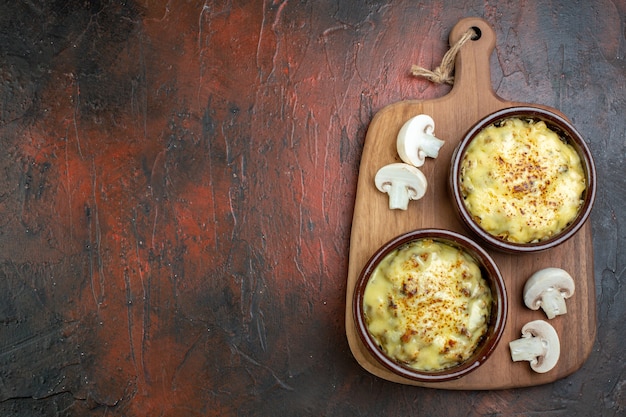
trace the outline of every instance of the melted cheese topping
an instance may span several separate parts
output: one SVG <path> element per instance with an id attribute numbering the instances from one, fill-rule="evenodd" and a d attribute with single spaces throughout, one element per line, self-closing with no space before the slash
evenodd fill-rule
<path id="1" fill-rule="evenodd" d="M 395 360 L 418 370 L 427 371 L 441 370 L 463 362 L 472 354 L 486 333 L 492 301 L 490 289 L 482 277 L 481 272 L 476 262 L 465 252 L 446 244 L 426 239 L 410 243 L 387 255 L 380 263 L 371 276 L 364 293 L 364 311 L 369 332 L 386 354 Z"/>
<path id="2" fill-rule="evenodd" d="M 561 232 L 576 216 L 583 202 L 582 195 L 586 187 L 584 173 L 579 156 L 573 147 L 562 141 L 556 133 L 548 128 L 544 122 L 531 122 L 512 117 L 497 125 L 491 125 L 480 132 L 468 147 L 461 168 L 461 187 L 467 209 L 483 229 L 492 235 L 514 243 L 529 243 L 547 239 Z"/>

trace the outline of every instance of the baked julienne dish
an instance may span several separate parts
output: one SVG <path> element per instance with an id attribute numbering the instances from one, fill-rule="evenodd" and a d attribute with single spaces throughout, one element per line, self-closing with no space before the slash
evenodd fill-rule
<path id="1" fill-rule="evenodd" d="M 482 276 L 481 269 L 472 257 L 461 249 L 427 238 L 423 238 L 406 244 L 386 255 L 372 273 L 363 294 L 363 309 L 368 332 L 385 354 L 396 362 L 420 371 L 438 371 L 460 364 L 472 355 L 487 332 L 493 301 L 489 286 Z"/>
<path id="2" fill-rule="evenodd" d="M 474 219 L 487 233 L 512 243 L 531 243 L 549 239 L 564 230 L 576 217 L 583 203 L 583 194 L 586 188 L 585 174 L 579 155 L 573 147 L 564 141 L 542 121 L 536 121 L 519 117 L 511 117 L 487 126 L 474 138 L 467 148 L 460 169 L 460 187 L 466 208 Z"/>

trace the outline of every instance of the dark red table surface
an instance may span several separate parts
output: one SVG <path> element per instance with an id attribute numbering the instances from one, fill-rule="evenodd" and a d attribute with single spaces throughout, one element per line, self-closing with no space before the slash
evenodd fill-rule
<path id="1" fill-rule="evenodd" d="M 625 337 L 626 89 L 626 1 L 313 1 L 32 1 L 0 4 L 0 305 L 0 416 L 473 416 L 617 416 L 626 414 Z M 447 391 L 394 384 L 370 375 L 353 359 L 345 337 L 344 312 L 350 232 L 360 157 L 368 125 L 376 111 L 399 100 L 441 97 L 451 88 L 409 76 L 412 63 L 434 68 L 446 50 L 449 31 L 459 19 L 470 16 L 484 17 L 497 32 L 497 45 L 491 60 L 493 88 L 503 99 L 549 105 L 565 113 L 588 141 L 598 166 L 599 192 L 592 218 L 598 321 L 596 344 L 584 366 L 570 377 L 542 386 L 504 391 Z"/>

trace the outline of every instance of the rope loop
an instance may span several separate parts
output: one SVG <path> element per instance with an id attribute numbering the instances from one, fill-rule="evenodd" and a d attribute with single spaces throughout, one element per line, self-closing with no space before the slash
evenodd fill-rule
<path id="1" fill-rule="evenodd" d="M 444 83 L 452 85 L 454 84 L 454 78 L 453 74 L 456 56 L 463 45 L 468 41 L 475 38 L 477 34 L 473 28 L 469 28 L 463 35 L 444 55 L 441 64 L 432 71 L 414 64 L 411 69 L 411 75 L 425 78 L 432 82 L 439 84 L 443 84 Z"/>

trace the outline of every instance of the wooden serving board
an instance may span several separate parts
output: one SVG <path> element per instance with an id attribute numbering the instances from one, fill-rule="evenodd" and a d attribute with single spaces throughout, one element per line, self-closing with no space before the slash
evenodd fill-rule
<path id="1" fill-rule="evenodd" d="M 589 222 L 572 238 L 557 248 L 535 254 L 513 255 L 489 251 L 501 270 L 508 292 L 509 311 L 505 330 L 497 349 L 483 365 L 471 374 L 453 381 L 434 383 L 417 382 L 394 375 L 372 358 L 357 335 L 352 309 L 352 301 L 355 285 L 362 268 L 372 254 L 383 244 L 399 234 L 419 228 L 445 228 L 472 237 L 463 227 L 454 212 L 447 185 L 447 179 L 452 153 L 466 131 L 475 123 L 485 116 L 500 109 L 525 104 L 503 100 L 494 93 L 491 86 L 489 58 L 495 46 L 495 33 L 488 23 L 478 18 L 467 18 L 460 21 L 453 29 L 449 37 L 451 46 L 471 27 L 479 28 L 481 34 L 479 39 L 469 41 L 462 46 L 455 62 L 455 83 L 449 94 L 438 99 L 423 101 L 411 100 L 388 105 L 374 116 L 367 133 L 360 167 L 352 226 L 347 285 L 346 314 L 346 334 L 353 354 L 362 367 L 376 376 L 399 383 L 445 389 L 501 389 L 537 385 L 551 382 L 571 374 L 580 368 L 591 352 L 596 335 L 596 317 L 591 226 Z M 563 268 L 575 278 L 576 292 L 567 302 L 568 314 L 549 320 L 560 336 L 561 356 L 556 367 L 545 374 L 534 373 L 527 362 L 513 363 L 507 343 L 520 337 L 522 325 L 532 320 L 547 319 L 542 311 L 531 311 L 523 305 L 522 290 L 526 280 L 534 271 L 551 266 Z M 409 202 L 408 210 L 389 210 L 388 196 L 375 189 L 374 178 L 378 169 L 387 164 L 401 161 L 395 149 L 397 135 L 402 125 L 410 118 L 419 114 L 427 114 L 434 118 L 436 136 L 446 141 L 437 159 L 428 159 L 421 169 L 428 181 L 428 189 L 423 199 Z"/>

